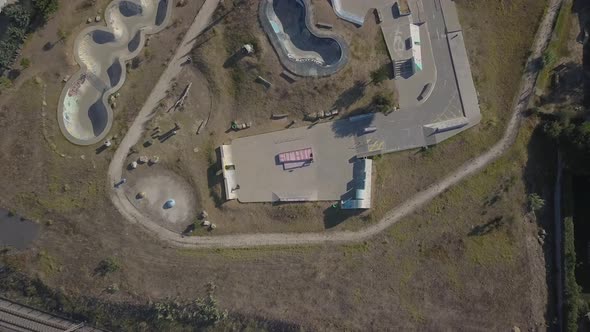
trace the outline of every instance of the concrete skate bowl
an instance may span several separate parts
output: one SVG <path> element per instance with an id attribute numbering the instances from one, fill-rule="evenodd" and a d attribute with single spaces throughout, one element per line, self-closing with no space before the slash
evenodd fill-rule
<path id="1" fill-rule="evenodd" d="M 312 8 L 310 0 L 262 0 L 260 7 L 259 16 L 261 23 L 283 66 L 293 73 L 300 76 L 328 76 L 336 73 L 345 66 L 349 58 L 348 44 L 338 35 L 318 30 L 312 22 Z"/>
<path id="2" fill-rule="evenodd" d="M 80 66 L 80 70 L 67 81 L 63 89 L 58 106 L 58 121 L 62 134 L 71 142 L 78 145 L 89 145 L 94 144 L 104 139 L 109 132 L 113 122 L 113 111 L 109 102 L 110 96 L 120 89 L 126 79 L 125 62 L 137 56 L 145 42 L 145 34 L 152 34 L 161 31 L 165 26 L 170 16 L 172 0 L 116 0 L 111 2 L 105 11 L 105 19 L 107 26 L 91 26 L 80 32 L 74 43 L 74 54 L 76 61 Z"/>

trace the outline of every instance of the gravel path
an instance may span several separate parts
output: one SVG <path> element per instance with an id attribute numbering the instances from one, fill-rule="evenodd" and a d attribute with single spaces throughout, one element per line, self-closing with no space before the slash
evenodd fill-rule
<path id="1" fill-rule="evenodd" d="M 513 113 L 503 136 L 491 149 L 478 157 L 467 162 L 452 173 L 435 184 L 420 192 L 392 210 L 379 222 L 359 231 L 340 231 L 317 233 L 276 233 L 229 235 L 205 237 L 182 237 L 157 225 L 144 217 L 117 191 L 113 191 L 112 200 L 120 212 L 129 220 L 140 224 L 162 239 L 178 247 L 211 248 L 250 247 L 276 245 L 283 246 L 359 242 L 367 239 L 383 231 L 424 205 L 447 189 L 479 171 L 499 157 L 512 146 L 517 136 L 523 111 L 527 108 L 530 99 L 533 95 L 535 82 L 540 69 L 539 60 L 551 37 L 553 24 L 563 0 L 549 0 L 549 6 L 537 32 L 530 56 L 526 64 L 527 69 L 522 78 L 519 92 L 513 103 Z M 149 114 L 163 94 L 171 78 L 180 72 L 178 55 L 186 54 L 190 50 L 185 41 L 191 40 L 196 32 L 200 32 L 217 4 L 218 0 L 207 0 L 189 31 L 190 38 L 186 38 L 171 64 L 165 72 L 117 151 L 109 168 L 109 182 L 110 186 L 120 178 L 126 154 L 130 147 L 139 140 L 145 121 L 149 118 Z"/>

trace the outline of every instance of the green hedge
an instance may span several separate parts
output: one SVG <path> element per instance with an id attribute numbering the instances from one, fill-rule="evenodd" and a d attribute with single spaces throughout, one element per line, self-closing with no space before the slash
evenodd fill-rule
<path id="1" fill-rule="evenodd" d="M 581 287 L 576 283 L 575 269 L 577 265 L 574 238 L 574 226 L 572 217 L 567 217 L 564 221 L 564 245 L 565 267 L 565 331 L 577 332 L 578 326 L 579 313 L 581 308 L 581 299 L 580 295 L 581 291 Z"/>

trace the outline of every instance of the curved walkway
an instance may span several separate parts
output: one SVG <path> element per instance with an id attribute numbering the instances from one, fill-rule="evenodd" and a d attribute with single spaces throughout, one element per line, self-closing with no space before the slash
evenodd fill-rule
<path id="1" fill-rule="evenodd" d="M 548 43 L 552 33 L 552 27 L 563 0 L 549 0 L 549 6 L 537 32 L 530 56 L 526 64 L 519 91 L 513 105 L 513 112 L 503 137 L 487 152 L 467 162 L 455 171 L 432 186 L 420 192 L 392 210 L 381 220 L 377 223 L 357 232 L 341 231 L 318 233 L 279 233 L 232 235 L 205 237 L 182 237 L 178 234 L 164 229 L 143 216 L 131 205 L 120 191 L 113 191 L 112 198 L 113 202 L 120 212 L 130 221 L 138 223 L 150 231 L 155 233 L 159 238 L 179 247 L 206 248 L 221 248 L 267 246 L 271 245 L 284 246 L 336 243 L 359 242 L 369 238 L 383 231 L 424 205 L 447 189 L 480 170 L 495 160 L 511 147 L 517 136 L 523 110 L 524 112 L 533 93 L 536 80 L 540 68 L 536 65 Z M 178 71 L 178 54 L 186 54 L 186 49 L 178 53 L 165 72 L 116 152 L 109 169 L 109 186 L 120 179 L 126 155 L 130 147 L 138 141 L 145 122 L 165 90 L 166 85 L 172 77 L 168 76 Z M 202 31 L 201 26 L 205 24 L 204 20 L 208 20 L 219 0 L 207 0 L 201 11 L 187 34 L 192 36 L 195 32 Z M 186 45 L 186 36 L 179 50 Z"/>

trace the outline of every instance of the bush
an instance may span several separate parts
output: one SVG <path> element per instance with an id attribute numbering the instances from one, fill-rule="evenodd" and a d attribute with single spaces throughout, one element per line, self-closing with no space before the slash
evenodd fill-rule
<path id="1" fill-rule="evenodd" d="M 96 269 L 95 268 L 95 273 L 104 276 L 111 273 L 118 271 L 120 269 L 120 265 L 118 261 L 114 258 L 113 257 L 109 257 L 99 262 L 99 263 Z"/>
<path id="2" fill-rule="evenodd" d="M 387 113 L 391 110 L 394 105 L 394 103 L 393 94 L 389 93 L 387 93 L 379 92 L 373 96 L 372 102 L 372 106 L 376 109 L 377 112 Z"/>
<path id="3" fill-rule="evenodd" d="M 30 67 L 31 61 L 27 58 L 23 57 L 20 62 L 21 67 L 25 69 L 29 67 Z"/>
<path id="4" fill-rule="evenodd" d="M 2 76 L 0 78 L 0 92 L 11 87 L 12 87 L 12 81 L 6 77 Z"/>
<path id="5" fill-rule="evenodd" d="M 156 303 L 154 307 L 157 320 L 161 320 L 172 321 L 190 325 L 196 327 L 210 326 L 226 318 L 227 316 L 227 312 L 220 310 L 216 301 L 210 294 L 205 299 L 199 298 L 187 304 L 183 304 L 171 301 Z"/>
<path id="6" fill-rule="evenodd" d="M 530 210 L 534 212 L 539 210 L 543 208 L 545 204 L 545 202 L 538 194 L 534 193 L 531 193 L 528 198 L 529 202 Z"/>
<path id="7" fill-rule="evenodd" d="M 387 79 L 388 79 L 388 73 L 387 68 L 384 66 L 372 71 L 370 74 L 371 79 L 371 83 L 378 85 L 380 84 Z"/>

